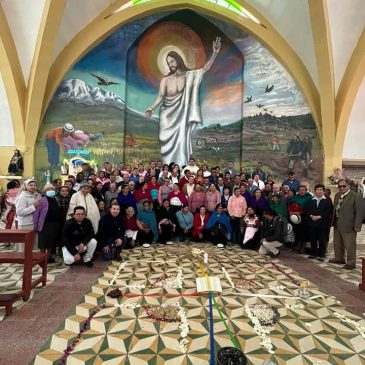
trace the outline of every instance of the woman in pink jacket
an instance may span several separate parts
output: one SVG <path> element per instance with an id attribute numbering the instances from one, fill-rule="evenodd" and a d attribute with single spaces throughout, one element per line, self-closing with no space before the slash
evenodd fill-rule
<path id="1" fill-rule="evenodd" d="M 209 213 L 213 213 L 215 211 L 217 204 L 220 204 L 221 202 L 221 197 L 220 193 L 217 189 L 215 185 L 216 184 L 210 184 L 209 187 L 208 191 L 206 192 L 205 199 L 205 206 L 207 210 Z"/>
<path id="2" fill-rule="evenodd" d="M 229 198 L 227 207 L 228 213 L 231 219 L 232 233 L 232 242 L 234 243 L 241 244 L 240 219 L 245 216 L 247 209 L 247 204 L 246 199 L 242 196 L 238 187 L 234 188 L 234 194 Z"/>

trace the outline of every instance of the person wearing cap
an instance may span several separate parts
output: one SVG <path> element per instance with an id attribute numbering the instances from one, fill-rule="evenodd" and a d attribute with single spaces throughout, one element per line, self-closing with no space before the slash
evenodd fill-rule
<path id="1" fill-rule="evenodd" d="M 98 231 L 98 227 L 100 216 L 99 209 L 93 197 L 90 192 L 92 187 L 86 182 L 82 182 L 78 192 L 72 195 L 67 215 L 67 219 L 71 219 L 73 215 L 75 206 L 80 206 L 84 207 L 85 211 L 85 215 L 92 223 L 93 228 L 95 235 Z"/>
<path id="2" fill-rule="evenodd" d="M 60 218 L 61 216 L 61 208 L 57 198 L 56 197 L 56 190 L 54 184 L 46 184 L 43 188 L 44 196 L 40 199 L 40 203 L 33 215 L 34 228 L 38 233 L 38 247 L 41 252 L 48 252 L 48 263 L 53 263 L 56 261 L 51 256 L 52 250 L 56 251 L 56 246 L 59 241 L 61 222 Z"/>
<path id="3" fill-rule="evenodd" d="M 46 144 L 48 152 L 48 161 L 52 167 L 57 167 L 58 163 L 59 165 L 60 148 L 68 147 L 70 146 L 64 145 L 64 138 L 68 136 L 76 140 L 83 140 L 75 134 L 73 124 L 67 123 L 62 127 L 54 128 L 48 131 L 46 139 Z"/>
<path id="4" fill-rule="evenodd" d="M 41 195 L 37 191 L 37 182 L 33 179 L 27 179 L 24 183 L 15 200 L 15 206 L 18 223 L 18 229 L 34 229 L 33 215 L 37 208 L 40 204 Z M 24 252 L 24 245 L 18 243 L 15 245 L 15 249 L 20 252 Z M 33 249 L 37 249 L 37 238 L 35 234 L 35 238 L 33 244 Z"/>

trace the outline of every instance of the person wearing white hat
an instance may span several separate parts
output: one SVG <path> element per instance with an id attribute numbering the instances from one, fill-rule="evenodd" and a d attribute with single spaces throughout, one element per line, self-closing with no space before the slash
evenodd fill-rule
<path id="1" fill-rule="evenodd" d="M 64 138 L 68 136 L 76 140 L 82 140 L 78 135 L 74 133 L 74 127 L 71 123 L 67 123 L 62 127 L 54 128 L 48 131 L 46 139 L 46 144 L 48 152 L 48 161 L 51 165 L 51 167 L 56 168 L 59 163 L 60 149 L 61 148 L 69 147 L 64 144 Z"/>
<path id="2" fill-rule="evenodd" d="M 40 204 L 41 195 L 37 191 L 37 183 L 33 178 L 25 180 L 21 189 L 15 199 L 15 205 L 18 224 L 18 229 L 34 229 L 33 215 L 37 208 Z M 15 247 L 18 252 L 24 252 L 24 245 L 16 243 Z M 37 241 L 36 236 L 33 243 L 33 249 L 37 249 Z"/>

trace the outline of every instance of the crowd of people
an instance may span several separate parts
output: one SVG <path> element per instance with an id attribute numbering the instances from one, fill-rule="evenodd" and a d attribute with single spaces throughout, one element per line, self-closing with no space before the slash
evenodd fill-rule
<path id="1" fill-rule="evenodd" d="M 308 182 L 301 182 L 292 171 L 282 183 L 275 182 L 273 176 L 265 172 L 262 163 L 258 162 L 251 174 L 244 167 L 237 171 L 231 160 L 224 169 L 216 166 L 209 169 L 205 164 L 197 166 L 194 158 L 190 158 L 187 166 L 151 161 L 147 168 L 141 163 L 137 166 L 121 163 L 115 169 L 108 161 L 98 173 L 85 162 L 76 177 L 71 175 L 64 181 L 57 179 L 43 186 L 40 193 L 35 179 L 27 179 L 21 187 L 17 180 L 10 181 L 7 186 L 3 219 L 7 228 L 32 229 L 37 232 L 34 247 L 48 253 L 50 263 L 60 254 L 67 266 L 81 261 L 91 268 L 95 250 L 99 250 L 105 260 L 121 260 L 120 251 L 139 245 L 147 249 L 153 243 L 171 244 L 190 241 L 209 242 L 222 249 L 228 244 L 236 244 L 246 249 L 258 250 L 260 254 L 278 257 L 281 247 L 286 246 L 301 254 L 308 253 L 310 258 L 325 261 L 330 228 L 334 224 L 334 241 L 335 257 L 329 262 L 345 264 L 344 269 L 353 269 L 356 265 L 356 234 L 360 231 L 364 215 L 364 204 L 360 195 L 350 190 L 348 182 L 344 179 L 338 182 L 339 191 L 336 195 L 333 204 L 328 190 L 321 184 L 315 185 L 311 193 Z"/>

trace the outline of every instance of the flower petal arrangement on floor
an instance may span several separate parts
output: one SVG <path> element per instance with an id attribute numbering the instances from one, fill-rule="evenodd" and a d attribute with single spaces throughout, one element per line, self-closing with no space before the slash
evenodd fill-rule
<path id="1" fill-rule="evenodd" d="M 266 259 L 254 252 L 242 250 L 237 246 L 228 246 L 224 251 L 207 244 L 179 244 L 178 248 L 154 244 L 149 250 L 138 249 L 123 251 L 123 263 L 113 262 L 98 280 L 84 299 L 70 314 L 61 327 L 52 337 L 33 360 L 32 364 L 68 364 L 136 364 L 140 365 L 181 364 L 215 364 L 215 355 L 220 348 L 229 346 L 238 348 L 244 353 L 251 364 L 262 364 L 267 358 L 278 364 L 365 364 L 364 320 L 348 311 L 337 301 L 321 292 L 315 286 L 310 285 L 310 298 L 303 300 L 298 295 L 298 285 L 304 279 L 277 260 Z M 196 279 L 201 277 L 218 277 L 221 283 L 222 292 L 197 292 Z M 107 295 L 114 289 L 120 290 L 120 295 L 113 298 Z"/>

